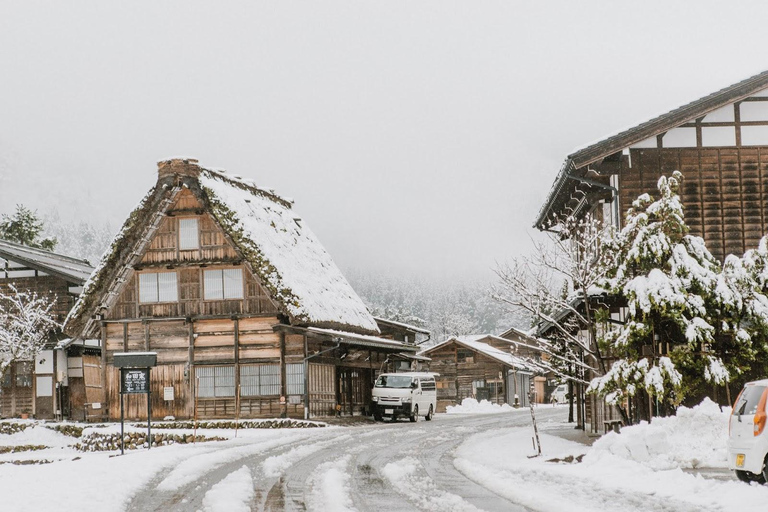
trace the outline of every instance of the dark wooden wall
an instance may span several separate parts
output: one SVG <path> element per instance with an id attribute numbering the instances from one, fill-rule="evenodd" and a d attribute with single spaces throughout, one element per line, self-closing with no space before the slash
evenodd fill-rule
<path id="1" fill-rule="evenodd" d="M 756 247 L 761 237 L 768 232 L 765 209 L 768 204 L 768 148 L 758 147 L 736 148 L 689 148 L 631 149 L 632 168 L 626 166 L 620 177 L 620 207 L 623 215 L 636 197 L 645 192 L 657 197 L 656 183 L 661 175 L 669 175 L 676 169 L 683 174 L 681 197 L 685 211 L 686 221 L 694 235 L 702 236 L 713 255 L 722 261 L 727 254 L 741 255 L 748 249 Z"/>
<path id="2" fill-rule="evenodd" d="M 54 318 L 59 322 L 63 322 L 70 309 L 73 307 L 75 299 L 68 291 L 68 284 L 64 279 L 48 275 L 47 276 L 29 277 L 15 277 L 7 279 L 0 279 L 0 292 L 7 294 L 10 292 L 10 285 L 14 285 L 18 291 L 33 291 L 38 293 L 38 295 L 50 298 L 56 297 L 56 301 L 53 310 Z"/>

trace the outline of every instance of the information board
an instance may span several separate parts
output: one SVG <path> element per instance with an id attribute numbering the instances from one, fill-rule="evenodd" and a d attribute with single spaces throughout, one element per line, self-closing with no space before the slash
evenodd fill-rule
<path id="1" fill-rule="evenodd" d="M 149 371 L 148 367 L 143 369 L 122 369 L 122 376 L 123 380 L 122 385 L 122 392 L 126 394 L 145 394 L 150 392 L 149 387 Z"/>

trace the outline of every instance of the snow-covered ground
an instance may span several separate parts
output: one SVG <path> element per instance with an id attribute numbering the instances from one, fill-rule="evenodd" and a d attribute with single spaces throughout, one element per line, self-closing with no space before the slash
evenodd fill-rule
<path id="1" fill-rule="evenodd" d="M 509 429 L 489 431 L 474 435 L 457 449 L 454 464 L 465 476 L 509 500 L 538 511 L 590 512 L 597 510 L 646 511 L 650 510 L 699 511 L 720 510 L 725 511 L 764 510 L 768 501 L 768 486 L 749 485 L 733 480 L 711 480 L 682 470 L 687 468 L 726 467 L 725 451 L 729 410 L 721 411 L 712 401 L 706 400 L 694 409 L 681 408 L 676 417 L 654 419 L 652 423 L 623 428 L 621 434 L 611 433 L 598 440 L 591 448 L 547 433 L 547 425 L 543 425 L 541 436 L 543 457 L 529 458 L 533 453 L 530 429 Z M 582 455 L 582 462 L 575 462 Z"/>
<path id="2" fill-rule="evenodd" d="M 82 453 L 72 446 L 76 441 L 32 421 L 24 432 L 0 435 L 0 447 L 43 445 L 45 449 L 0 455 L 0 493 L 3 511 L 49 510 L 53 502 L 57 511 L 124 510 L 133 511 L 159 507 L 165 510 L 279 510 L 292 507 L 311 511 L 394 510 L 446 511 L 517 510 L 582 512 L 599 510 L 644 511 L 720 511 L 763 510 L 768 502 L 768 486 L 739 483 L 725 468 L 728 410 L 723 411 L 707 400 L 693 409 L 681 408 L 677 416 L 622 429 L 621 434 L 610 433 L 589 446 L 564 439 L 573 435 L 573 425 L 565 422 L 568 407 L 536 406 L 543 456 L 535 457 L 529 408 L 511 409 L 469 402 L 457 408 L 463 413 L 437 415 L 432 422 L 401 422 L 358 426 L 299 429 L 248 429 L 237 432 L 225 429 L 198 430 L 198 434 L 223 437 L 227 440 L 134 450 L 121 457 L 112 452 Z M 718 468 L 719 479 L 709 479 L 693 472 L 697 468 Z M 10 461 L 48 460 L 53 462 L 40 465 L 15 465 Z"/>

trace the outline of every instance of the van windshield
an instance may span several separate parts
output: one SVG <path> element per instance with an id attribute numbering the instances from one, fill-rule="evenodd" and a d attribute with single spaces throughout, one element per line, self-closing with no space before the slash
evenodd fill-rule
<path id="1" fill-rule="evenodd" d="M 412 377 L 408 376 L 390 375 L 381 375 L 377 380 L 374 387 L 393 388 L 409 388 L 411 385 Z"/>
<path id="2" fill-rule="evenodd" d="M 754 415 L 757 411 L 758 405 L 766 386 L 745 386 L 739 400 L 734 409 L 734 413 L 737 415 Z"/>

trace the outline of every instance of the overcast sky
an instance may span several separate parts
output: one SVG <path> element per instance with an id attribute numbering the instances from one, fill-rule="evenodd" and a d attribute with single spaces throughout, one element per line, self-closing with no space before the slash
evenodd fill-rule
<path id="1" fill-rule="evenodd" d="M 203 164 L 247 176 L 296 201 L 295 207 L 342 268 L 436 276 L 489 278 L 493 263 L 530 250 L 531 226 L 565 156 L 573 149 L 768 68 L 767 8 L 763 3 L 687 2 L 555 2 L 351 1 L 187 2 L 65 2 L 3 1 L 0 5 L 0 212 L 9 213 L 18 202 L 46 213 L 56 208 L 62 218 L 109 222 L 115 230 L 156 180 L 156 161 L 172 156 L 194 156 Z"/>

